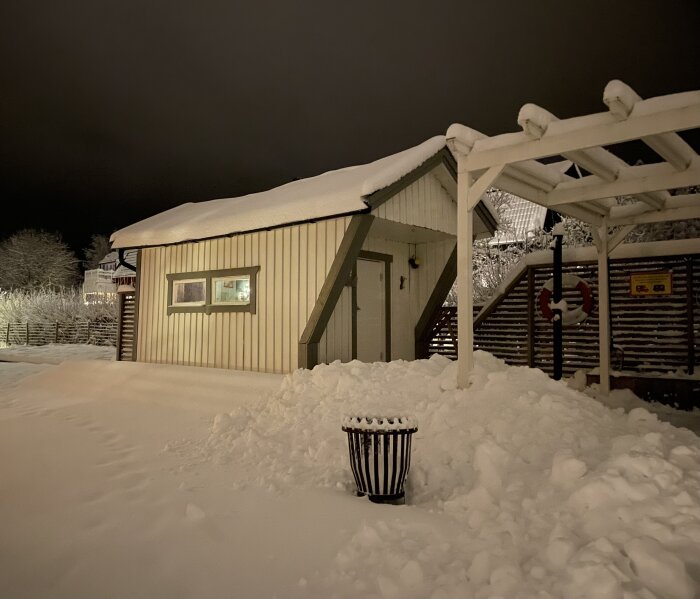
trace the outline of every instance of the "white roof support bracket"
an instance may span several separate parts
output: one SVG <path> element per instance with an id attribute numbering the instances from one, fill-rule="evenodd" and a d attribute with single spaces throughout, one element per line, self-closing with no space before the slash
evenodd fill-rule
<path id="1" fill-rule="evenodd" d="M 619 245 L 623 242 L 626 237 L 637 225 L 632 224 L 624 225 L 621 229 L 611 236 L 610 236 L 608 241 L 607 248 L 608 255 Z"/>
<path id="2" fill-rule="evenodd" d="M 637 225 L 632 224 L 622 226 L 618 231 L 611 235 L 608 234 L 608 227 L 609 223 L 606 219 L 599 227 L 595 227 L 591 229 L 595 245 L 599 253 L 604 252 L 608 255 L 618 246 L 623 242 L 626 237 Z"/>
<path id="3" fill-rule="evenodd" d="M 500 175 L 504 169 L 505 165 L 497 165 L 491 167 L 470 185 L 467 198 L 467 202 L 468 210 L 473 210 L 489 187 L 491 187 L 496 180 Z"/>

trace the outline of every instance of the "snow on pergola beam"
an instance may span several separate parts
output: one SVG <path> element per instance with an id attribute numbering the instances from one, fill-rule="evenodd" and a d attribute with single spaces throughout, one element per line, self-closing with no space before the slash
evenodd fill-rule
<path id="1" fill-rule="evenodd" d="M 695 157 L 695 152 L 682 138 L 675 133 L 664 133 L 657 135 L 640 137 L 645 143 L 667 162 L 673 165 L 677 170 L 682 171 L 689 167 Z M 643 99 L 629 86 L 618 80 L 610 81 L 604 91 L 603 100 L 613 115 L 620 119 L 626 120 L 632 112 L 635 105 Z"/>
<path id="2" fill-rule="evenodd" d="M 489 186 L 497 187 L 534 202 L 592 224 L 598 255 L 600 384 L 603 394 L 609 391 L 610 353 L 608 254 L 638 224 L 700 217 L 700 193 L 673 197 L 668 190 L 700 185 L 700 157 L 676 132 L 700 127 L 700 90 L 643 100 L 629 86 L 613 80 L 606 88 L 603 99 L 609 110 L 602 113 L 562 120 L 534 104 L 523 106 L 518 119 L 522 132 L 489 137 L 461 125 L 453 125 L 447 131 L 448 145 L 458 159 L 458 294 L 463 300 L 459 308 L 458 333 L 460 341 L 458 384 L 466 388 L 473 367 L 472 274 L 472 250 L 473 208 Z M 666 162 L 632 167 L 603 147 L 641 139 Z M 561 156 L 583 167 L 590 175 L 575 180 L 555 165 L 543 165 L 537 160 L 552 156 Z M 626 205 L 617 205 L 616 197 L 628 196 L 637 201 Z M 611 237 L 609 226 L 621 226 Z"/>
<path id="3" fill-rule="evenodd" d="M 700 90 L 638 101 L 626 120 L 621 120 L 610 112 L 600 113 L 553 122 L 541 138 L 534 140 L 524 133 L 505 134 L 477 141 L 461 166 L 465 171 L 478 171 L 499 164 L 507 164 L 563 154 L 569 152 L 601 146 L 607 146 L 677 131 L 682 131 L 700 127 Z"/>

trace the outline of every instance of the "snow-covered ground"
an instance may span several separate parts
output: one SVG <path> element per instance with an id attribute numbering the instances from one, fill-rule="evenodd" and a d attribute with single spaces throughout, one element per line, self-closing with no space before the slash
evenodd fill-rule
<path id="1" fill-rule="evenodd" d="M 112 346 L 101 346 L 85 344 L 49 344 L 38 346 L 16 345 L 0 348 L 0 362 L 21 362 L 41 364 L 58 364 L 67 360 L 114 360 L 116 356 L 116 349 Z"/>
<path id="2" fill-rule="evenodd" d="M 455 364 L 439 357 L 411 363 L 328 365 L 286 376 L 107 361 L 68 361 L 56 366 L 0 363 L 0 416 L 0 530 L 0 597 L 497 597 L 696 598 L 700 579 L 700 439 L 688 430 L 676 428 L 642 408 L 612 409 L 537 370 L 509 367 L 486 353 L 476 352 L 477 367 L 469 391 L 456 390 Z M 383 413 L 412 415 L 418 422 L 405 506 L 383 506 L 355 497 L 341 422 L 343 415 Z"/>

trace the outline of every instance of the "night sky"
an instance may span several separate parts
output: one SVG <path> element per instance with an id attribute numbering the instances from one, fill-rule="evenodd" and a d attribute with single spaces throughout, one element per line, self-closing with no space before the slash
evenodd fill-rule
<path id="1" fill-rule="evenodd" d="M 370 161 L 443 133 L 452 122 L 461 122 L 491 135 L 518 130 L 516 119 L 520 105 L 532 101 L 563 117 L 605 110 L 601 93 L 609 79 L 620 78 L 646 97 L 700 88 L 700 4 L 697 0 L 576 2 L 558 1 L 361 2 L 163 1 L 5 1 L 0 9 L 0 124 L 0 180 L 3 210 L 0 219 L 0 238 L 23 226 L 58 230 L 77 250 L 85 245 L 91 233 L 106 233 L 183 202 L 243 195 L 332 169 Z"/>

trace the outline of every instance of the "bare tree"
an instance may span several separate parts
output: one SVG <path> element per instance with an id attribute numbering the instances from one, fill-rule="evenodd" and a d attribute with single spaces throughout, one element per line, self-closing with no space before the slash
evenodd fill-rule
<path id="1" fill-rule="evenodd" d="M 98 268 L 100 260 L 106 256 L 110 251 L 110 245 L 108 237 L 102 234 L 93 234 L 91 237 L 91 241 L 89 246 L 83 249 L 84 258 L 84 266 L 86 270 L 90 270 Z"/>
<path id="2" fill-rule="evenodd" d="M 31 290 L 43 288 L 56 289 L 71 287 L 79 281 L 78 261 L 75 255 L 61 239 L 60 235 L 29 229 L 25 229 L 15 233 L 0 243 L 0 289 L 16 289 Z"/>

